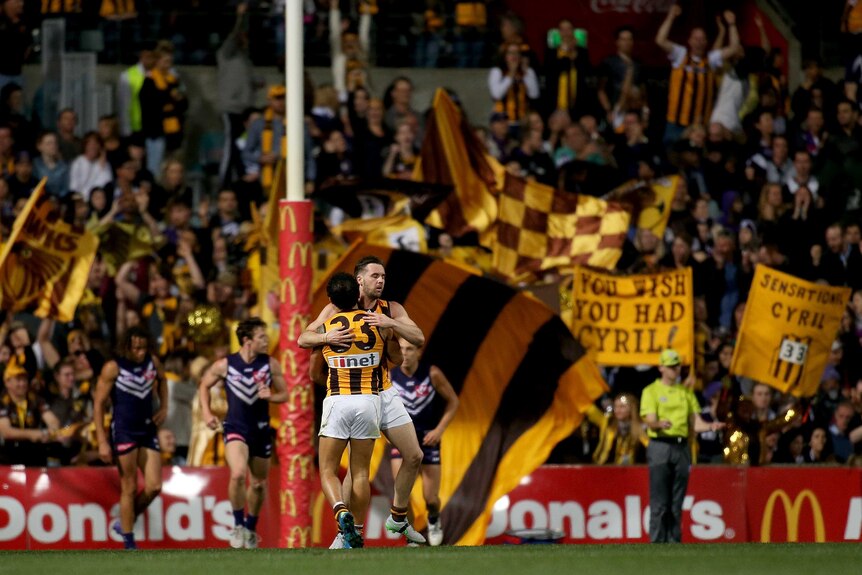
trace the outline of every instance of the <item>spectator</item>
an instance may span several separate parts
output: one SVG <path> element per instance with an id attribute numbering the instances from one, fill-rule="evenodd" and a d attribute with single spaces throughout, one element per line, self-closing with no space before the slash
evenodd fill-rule
<path id="1" fill-rule="evenodd" d="M 817 464 L 835 461 L 830 444 L 830 437 L 826 429 L 818 426 L 811 431 L 808 442 L 807 447 L 803 452 L 803 458 L 805 463 Z"/>
<path id="2" fill-rule="evenodd" d="M 554 162 L 544 150 L 540 131 L 527 128 L 522 131 L 521 145 L 511 153 L 510 165 L 517 165 L 519 174 L 528 179 L 537 181 L 546 185 L 555 186 L 557 180 Z"/>
<path id="3" fill-rule="evenodd" d="M 71 164 L 82 152 L 83 148 L 81 139 L 76 134 L 78 123 L 77 113 L 72 108 L 67 108 L 60 111 L 57 121 L 57 134 L 60 154 L 64 162 Z"/>
<path id="4" fill-rule="evenodd" d="M 487 24 L 486 0 L 476 1 L 466 0 L 455 0 L 455 34 L 454 49 L 457 68 L 478 68 L 481 64 L 485 47 L 484 36 Z M 507 34 L 511 36 L 518 35 L 523 26 L 519 18 L 511 13 L 503 16 L 501 23 L 501 30 L 505 29 Z"/>
<path id="5" fill-rule="evenodd" d="M 4 54 L 0 61 L 0 92 L 4 89 L 6 85 L 13 83 L 23 87 L 22 67 L 31 50 L 32 37 L 28 28 L 23 19 L 24 7 L 24 0 L 3 0 L 0 6 L 0 54 Z"/>
<path id="6" fill-rule="evenodd" d="M 412 127 L 407 123 L 402 123 L 398 128 L 395 134 L 394 142 L 390 147 L 389 154 L 383 167 L 383 176 L 408 180 L 412 178 L 413 170 L 417 159 L 418 151 L 414 144 L 414 136 Z"/>
<path id="7" fill-rule="evenodd" d="M 150 49 L 142 49 L 139 54 L 139 59 L 137 63 L 123 71 L 119 78 L 117 90 L 118 95 L 119 123 L 119 134 L 126 138 L 141 132 L 143 128 L 140 95 L 145 79 L 155 64 L 157 53 Z"/>
<path id="8" fill-rule="evenodd" d="M 25 110 L 25 103 L 23 91 L 20 85 L 15 83 L 7 83 L 0 91 L 0 124 L 8 126 L 11 130 L 17 151 L 33 151 L 35 143 L 35 131 L 32 124 L 27 118 Z"/>
<path id="9" fill-rule="evenodd" d="M 490 128 L 485 141 L 486 146 L 490 154 L 501 163 L 506 163 L 515 145 L 511 138 L 509 127 L 508 118 L 503 112 L 495 112 L 491 115 L 490 122 Z"/>
<path id="10" fill-rule="evenodd" d="M 0 397 L 0 437 L 4 440 L 1 453 L 5 464 L 11 465 L 17 464 L 36 467 L 46 465 L 46 451 L 43 444 L 55 436 L 59 428 L 59 422 L 54 414 L 50 412 L 47 403 L 30 389 L 29 374 L 13 359 L 6 366 L 4 373 L 5 390 Z"/>
<path id="11" fill-rule="evenodd" d="M 494 113 L 504 113 L 508 118 L 510 130 L 517 130 L 529 111 L 532 101 L 537 100 L 540 95 L 538 79 L 535 72 L 529 65 L 528 59 L 522 55 L 521 46 L 513 43 L 505 46 L 502 62 L 490 70 L 488 81 L 491 98 L 494 102 Z"/>
<path id="12" fill-rule="evenodd" d="M 383 102 L 378 99 L 372 99 L 369 104 L 366 122 L 354 136 L 353 147 L 353 172 L 360 177 L 372 179 L 381 177 L 384 160 L 392 140 L 391 133 L 384 121 L 384 109 Z M 318 181 L 323 181 L 322 177 L 318 173 Z"/>
<path id="13" fill-rule="evenodd" d="M 672 68 L 668 97 L 667 125 L 664 140 L 666 144 L 678 140 L 685 128 L 693 124 L 704 124 L 711 115 L 715 86 L 715 71 L 721 68 L 726 60 L 739 50 L 739 40 L 735 15 L 729 11 L 723 12 L 729 31 L 729 45 L 722 49 L 715 49 L 707 53 L 707 38 L 704 29 L 698 27 L 691 30 L 688 41 L 688 49 L 670 41 L 668 37 L 674 21 L 683 12 L 678 5 L 673 5 L 657 33 L 656 42 L 668 55 Z M 699 94 L 700 89 L 704 90 L 706 94 Z M 694 73 L 686 73 L 689 68 Z"/>
<path id="14" fill-rule="evenodd" d="M 822 257 L 820 277 L 827 280 L 830 284 L 839 286 L 848 285 L 855 289 L 862 287 L 862 253 L 860 253 L 859 243 L 850 241 L 854 237 L 854 233 L 858 233 L 859 225 L 854 222 L 843 227 L 837 223 L 829 226 L 825 232 L 825 239 L 826 249 Z M 846 230 L 850 230 L 849 235 Z"/>
<path id="15" fill-rule="evenodd" d="M 849 426 L 854 415 L 854 410 L 852 404 L 847 401 L 842 401 L 836 408 L 829 426 L 829 430 L 831 438 L 831 442 L 835 459 L 840 463 L 846 462 L 853 453 L 854 449 L 853 445 L 862 439 L 862 428 L 851 430 Z"/>
<path id="16" fill-rule="evenodd" d="M 120 137 L 118 119 L 116 115 L 107 115 L 100 118 L 97 125 L 97 132 L 101 140 L 105 156 L 111 169 L 114 170 L 121 162 L 125 152 L 122 148 Z"/>
<path id="17" fill-rule="evenodd" d="M 173 68 L 173 49 L 168 45 L 156 49 L 155 63 L 144 82 L 139 95 L 141 108 L 142 132 L 146 140 L 146 167 L 153 174 L 159 173 L 164 156 L 179 148 L 182 143 L 184 118 L 188 103 L 179 78 Z"/>
<path id="18" fill-rule="evenodd" d="M 613 148 L 614 159 L 619 169 L 627 179 L 637 179 L 650 180 L 654 178 L 661 163 L 660 154 L 651 143 L 645 133 L 643 119 L 640 112 L 636 110 L 630 110 L 625 113 L 623 119 L 623 131 Z"/>
<path id="19" fill-rule="evenodd" d="M 598 84 L 598 100 L 608 121 L 612 122 L 615 108 L 624 100 L 624 88 L 627 80 L 630 87 L 638 90 L 642 99 L 647 101 L 646 87 L 642 65 L 633 57 L 635 44 L 634 30 L 629 26 L 622 26 L 615 31 L 616 54 L 607 57 L 602 61 Z M 621 112 L 625 113 L 632 108 L 622 107 Z"/>
<path id="20" fill-rule="evenodd" d="M 562 146 L 555 151 L 554 160 L 555 165 L 560 168 L 567 163 L 575 160 L 589 162 L 599 164 L 605 164 L 604 159 L 597 147 L 590 139 L 586 129 L 579 123 L 573 123 L 566 130 L 562 142 Z"/>
<path id="21" fill-rule="evenodd" d="M 341 132 L 336 130 L 331 132 L 323 145 L 322 151 L 318 158 L 318 186 L 335 181 L 348 179 L 353 173 L 353 168 L 347 146 L 346 140 Z"/>
<path id="22" fill-rule="evenodd" d="M 819 180 L 812 174 L 812 156 L 807 150 L 803 149 L 795 152 L 793 158 L 793 170 L 787 180 L 784 189 L 785 200 L 790 202 L 798 190 L 803 187 L 810 193 L 818 208 L 822 205 L 819 192 L 820 188 Z"/>
<path id="23" fill-rule="evenodd" d="M 92 420 L 92 400 L 88 394 L 84 393 L 76 386 L 74 360 L 69 356 L 54 367 L 54 386 L 52 390 L 52 398 L 49 405 L 50 412 L 57 418 L 58 426 L 62 431 L 58 436 L 59 441 L 48 446 L 49 463 L 53 462 L 58 465 L 67 465 L 79 463 L 86 463 L 96 458 L 98 454 L 92 453 L 86 454 L 81 452 L 85 447 L 81 434 L 84 425 Z"/>
<path id="24" fill-rule="evenodd" d="M 575 31 L 571 21 L 565 19 L 560 21 L 557 29 L 550 32 L 548 38 L 548 44 L 545 54 L 545 88 L 549 111 L 560 110 L 567 110 L 573 119 L 578 119 L 582 115 L 595 113 L 595 94 L 590 84 L 592 80 L 592 71 L 586 46 L 579 46 L 575 35 Z M 532 96 L 533 100 L 538 96 Z"/>
<path id="25" fill-rule="evenodd" d="M 393 133 L 401 123 L 405 121 L 418 121 L 420 114 L 412 107 L 413 87 L 412 81 L 402 76 L 395 79 L 386 91 L 383 103 L 386 109 L 384 121 L 387 129 Z M 422 133 L 417 133 L 416 137 L 421 142 Z"/>
<path id="26" fill-rule="evenodd" d="M 9 192 L 14 201 L 29 198 L 34 188 L 38 185 L 38 181 L 34 176 L 34 167 L 29 153 L 25 151 L 17 153 L 14 169 L 14 174 L 6 180 L 9 187 Z"/>
<path id="27" fill-rule="evenodd" d="M 815 59 L 808 59 L 803 61 L 803 81 L 792 96 L 791 107 L 792 113 L 797 122 L 801 122 L 813 106 L 823 110 L 834 110 L 838 100 L 838 93 L 837 89 L 832 81 L 824 77 L 820 63 Z"/>
<path id="28" fill-rule="evenodd" d="M 192 403 L 197 394 L 197 388 L 191 380 L 188 366 L 181 355 L 175 354 L 165 359 L 165 376 L 167 380 L 169 402 L 167 417 L 160 431 L 160 437 L 163 431 L 170 431 L 173 435 L 173 449 L 164 449 L 172 455 L 171 464 L 180 465 L 185 465 L 191 433 Z"/>
<path id="29" fill-rule="evenodd" d="M 285 140 L 285 97 L 286 93 L 284 85 L 271 85 L 268 91 L 268 106 L 264 111 L 263 118 L 258 118 L 251 122 L 248 128 L 247 142 L 243 150 L 243 157 L 246 171 L 245 182 L 258 182 L 261 188 L 268 193 L 273 181 L 275 167 L 279 158 L 286 157 Z"/>
<path id="30" fill-rule="evenodd" d="M 15 170 L 14 149 L 14 140 L 10 126 L 0 124 L 0 179 L 4 179 L 13 175 Z"/>
<path id="31" fill-rule="evenodd" d="M 90 192 L 95 188 L 102 188 L 113 180 L 111 167 L 108 163 L 100 136 L 95 132 L 89 132 L 83 138 L 83 153 L 73 160 L 71 165 L 69 179 L 69 189 L 81 193 L 85 202 L 89 202 Z"/>
<path id="32" fill-rule="evenodd" d="M 426 0 L 426 10 L 420 15 L 422 24 L 421 31 L 417 34 L 414 59 L 414 66 L 418 68 L 436 68 L 443 39 L 441 32 L 445 24 L 442 13 L 443 7 L 439 0 Z"/>
<path id="33" fill-rule="evenodd" d="M 221 113 L 224 127 L 224 146 L 219 171 L 219 176 L 222 188 L 229 186 L 232 181 L 241 177 L 244 172 L 239 150 L 236 145 L 237 140 L 245 130 L 243 123 L 243 112 L 254 105 L 255 90 L 257 85 L 253 75 L 253 65 L 249 56 L 248 15 L 248 3 L 241 2 L 236 5 L 236 18 L 233 28 L 217 52 L 219 109 Z"/>
<path id="34" fill-rule="evenodd" d="M 370 87 L 370 81 L 368 75 L 368 54 L 370 43 L 370 32 L 372 20 L 372 10 L 362 10 L 359 19 L 358 31 L 351 30 L 348 22 L 343 22 L 338 0 L 330 0 L 329 25 L 331 63 L 333 82 L 338 94 L 339 102 L 346 102 L 350 92 L 357 87 Z"/>
<path id="35" fill-rule="evenodd" d="M 649 441 L 640 418 L 637 399 L 633 395 L 626 393 L 622 393 L 613 398 L 612 411 L 603 413 L 593 406 L 587 414 L 591 422 L 599 428 L 599 440 L 593 453 L 593 463 L 600 464 L 628 465 L 646 462 L 646 448 Z"/>
<path id="36" fill-rule="evenodd" d="M 33 162 L 33 174 L 38 179 L 47 178 L 45 189 L 48 194 L 58 198 L 66 195 L 69 190 L 69 167 L 60 155 L 56 134 L 52 132 L 45 132 L 38 138 L 37 147 L 40 154 Z"/>

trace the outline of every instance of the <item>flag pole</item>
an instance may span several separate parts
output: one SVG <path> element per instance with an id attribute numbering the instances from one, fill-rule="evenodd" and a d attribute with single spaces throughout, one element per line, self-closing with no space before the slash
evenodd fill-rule
<path id="1" fill-rule="evenodd" d="M 286 186 L 284 199 L 279 202 L 279 273 L 280 277 L 279 312 L 279 353 L 288 393 L 288 401 L 280 406 L 280 423 L 276 441 L 279 463 L 279 491 L 277 499 L 270 504 L 279 511 L 281 532 L 279 547 L 293 548 L 310 546 L 312 529 L 311 500 L 314 473 L 312 433 L 314 415 L 313 388 L 308 374 L 309 353 L 299 348 L 296 342 L 303 328 L 310 322 L 312 277 L 313 209 L 310 201 L 305 200 L 304 185 L 304 150 L 303 3 L 299 0 L 286 0 L 285 5 L 285 38 L 286 132 L 282 145 L 286 145 Z"/>

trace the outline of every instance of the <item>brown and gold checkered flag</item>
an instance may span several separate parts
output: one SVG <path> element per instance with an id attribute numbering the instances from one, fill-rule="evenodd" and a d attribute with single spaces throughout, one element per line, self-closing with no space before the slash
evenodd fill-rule
<path id="1" fill-rule="evenodd" d="M 542 184 L 528 181 L 508 173 L 499 201 L 499 219 L 497 225 L 497 241 L 494 247 L 494 267 L 497 272 L 508 277 L 515 277 L 553 268 L 565 268 L 578 264 L 611 269 L 619 259 L 630 221 L 630 214 L 619 204 L 588 196 L 557 190 Z"/>

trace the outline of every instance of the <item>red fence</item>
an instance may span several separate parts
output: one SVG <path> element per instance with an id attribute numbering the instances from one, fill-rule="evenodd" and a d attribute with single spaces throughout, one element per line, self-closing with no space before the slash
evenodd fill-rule
<path id="1" fill-rule="evenodd" d="M 684 506 L 683 538 L 688 542 L 799 541 L 859 541 L 862 537 L 862 470 L 845 468 L 744 468 L 697 466 L 693 471 Z M 540 468 L 507 496 L 498 501 L 488 531 L 488 543 L 501 543 L 507 531 L 534 528 L 563 531 L 566 543 L 627 543 L 648 541 L 648 470 L 644 467 L 561 466 Z M 121 542 L 109 527 L 118 513 L 119 480 L 115 469 L 64 468 L 47 470 L 0 467 L 0 549 L 77 549 L 120 548 Z M 135 534 L 142 548 L 183 548 L 226 547 L 233 519 L 227 496 L 228 471 L 224 468 L 198 469 L 173 467 L 165 469 L 163 492 L 138 521 Z M 390 538 L 383 528 L 390 498 L 381 494 L 372 498 L 372 511 L 366 523 L 366 541 L 371 546 L 404 544 L 402 540 Z M 272 496 L 262 512 L 259 529 L 264 547 L 277 545 L 279 500 Z M 335 526 L 318 491 L 316 498 L 313 545 L 329 545 Z M 277 473 L 272 473 L 271 494 L 277 493 Z"/>

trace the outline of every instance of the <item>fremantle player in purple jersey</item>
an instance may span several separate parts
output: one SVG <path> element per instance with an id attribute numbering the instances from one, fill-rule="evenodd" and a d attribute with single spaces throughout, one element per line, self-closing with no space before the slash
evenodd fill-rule
<path id="1" fill-rule="evenodd" d="M 459 404 L 457 393 L 441 370 L 436 366 L 420 360 L 422 349 L 402 338 L 400 344 L 403 359 L 400 366 L 394 367 L 390 371 L 392 383 L 413 422 L 423 454 L 421 471 L 423 494 L 428 514 L 428 541 L 431 546 L 439 546 L 443 540 L 443 532 L 440 517 L 440 503 L 439 492 L 441 477 L 440 443 L 443 433 L 456 414 Z M 401 453 L 393 446 L 391 450 L 391 461 L 393 476 L 397 478 L 402 462 Z"/>
<path id="2" fill-rule="evenodd" d="M 160 361 L 151 354 L 151 339 L 142 328 L 132 327 L 124 333 L 117 358 L 105 364 L 99 377 L 94 397 L 94 418 L 100 458 L 110 464 L 115 456 L 121 480 L 120 520 L 112 528 L 121 535 L 126 549 L 135 549 L 134 530 L 135 520 L 160 493 L 162 483 L 160 450 L 157 437 L 157 429 L 165 420 L 168 407 L 167 383 Z M 105 404 L 109 398 L 113 407 L 110 443 L 104 426 Z M 138 493 L 137 470 L 142 469 L 144 477 L 144 489 Z M 158 408 L 154 408 L 154 398 L 158 399 Z"/>
<path id="3" fill-rule="evenodd" d="M 265 497 L 266 484 L 275 435 L 270 425 L 269 404 L 287 402 L 286 384 L 279 363 L 268 355 L 269 341 L 265 324 L 260 318 L 250 318 L 239 323 L 236 332 L 240 347 L 239 351 L 213 363 L 205 373 L 200 383 L 199 394 L 203 419 L 211 429 L 217 429 L 220 423 L 210 410 L 210 388 L 223 381 L 228 401 L 228 410 L 223 424 L 226 460 L 230 468 L 229 496 L 236 524 L 229 539 L 232 548 L 257 548 L 259 541 L 256 528 L 259 513 Z M 247 488 L 246 479 L 250 473 L 251 478 Z M 248 503 L 248 515 L 244 513 Z"/>

